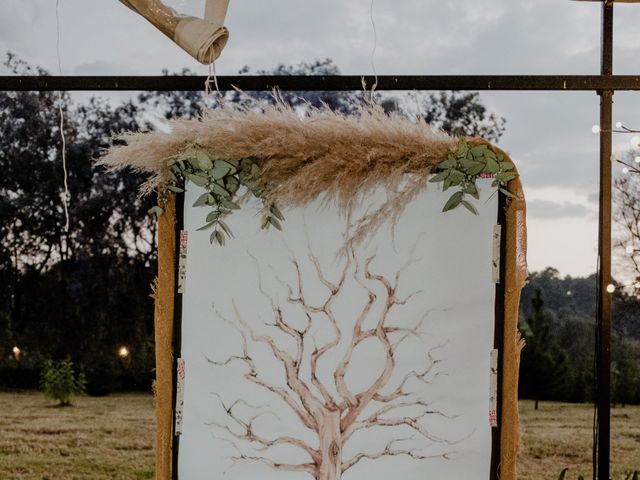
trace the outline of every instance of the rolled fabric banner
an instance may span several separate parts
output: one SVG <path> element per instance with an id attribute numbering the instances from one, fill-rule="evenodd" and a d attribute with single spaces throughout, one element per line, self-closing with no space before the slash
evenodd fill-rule
<path id="1" fill-rule="evenodd" d="M 180 14 L 160 0 L 121 0 L 119 1 L 146 19 L 184 50 L 201 63 L 208 64 L 218 58 L 227 42 L 229 33 L 224 24 L 228 6 L 229 0 L 206 0 L 204 19 Z"/>
<path id="2" fill-rule="evenodd" d="M 192 17 L 188 17 L 181 20 L 178 24 L 175 32 L 174 41 L 182 48 L 202 64 L 209 64 L 220 56 L 220 54 L 227 42 L 229 34 L 228 30 L 222 25 L 210 22 L 199 18 Z"/>

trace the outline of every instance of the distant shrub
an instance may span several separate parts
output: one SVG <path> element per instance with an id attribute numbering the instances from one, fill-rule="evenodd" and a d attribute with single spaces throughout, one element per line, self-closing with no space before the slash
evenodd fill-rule
<path id="1" fill-rule="evenodd" d="M 59 402 L 59 406 L 66 406 L 70 405 L 74 395 L 84 393 L 86 383 L 83 373 L 76 374 L 73 367 L 73 363 L 69 358 L 56 362 L 50 360 L 46 361 L 41 373 L 40 384 L 41 389 L 45 395 Z"/>

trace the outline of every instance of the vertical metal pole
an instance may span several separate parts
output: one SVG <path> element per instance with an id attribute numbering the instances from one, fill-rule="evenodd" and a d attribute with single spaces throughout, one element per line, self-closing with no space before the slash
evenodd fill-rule
<path id="1" fill-rule="evenodd" d="M 611 241 L 612 189 L 612 104 L 613 90 L 599 91 L 601 99 L 600 110 L 600 184 L 599 207 L 599 260 L 597 326 L 599 338 L 597 356 L 597 385 L 598 455 L 597 476 L 598 480 L 609 480 L 610 470 L 610 377 L 611 355 L 611 304 L 612 296 L 606 289 L 611 282 Z M 613 75 L 613 20 L 614 4 L 613 0 L 604 0 L 602 8 L 602 32 L 601 75 Z"/>

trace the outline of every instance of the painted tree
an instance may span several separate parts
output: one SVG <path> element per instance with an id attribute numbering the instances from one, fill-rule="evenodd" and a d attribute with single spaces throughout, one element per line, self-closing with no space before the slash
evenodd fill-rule
<path id="1" fill-rule="evenodd" d="M 361 265 L 352 249 L 337 281 L 331 281 L 325 275 L 317 258 L 310 254 L 313 271 L 327 292 L 322 305 L 312 305 L 305 296 L 302 271 L 297 260 L 292 261 L 297 281 L 293 286 L 277 279 L 288 292 L 287 301 L 299 307 L 306 318 L 303 328 L 295 328 L 284 317 L 281 307 L 265 292 L 260 279 L 259 290 L 271 304 L 273 320 L 268 326 L 291 338 L 296 344 L 295 352 L 288 351 L 277 342 L 274 335 L 263 335 L 242 317 L 237 305 L 233 301 L 234 322 L 216 310 L 218 316 L 237 330 L 242 341 L 242 352 L 220 361 L 208 359 L 214 366 L 223 367 L 239 361 L 248 368 L 243 378 L 284 402 L 300 422 L 318 438 L 315 446 L 292 436 L 268 438 L 258 433 L 255 423 L 260 414 L 251 416 L 241 415 L 239 406 L 249 404 L 240 398 L 228 403 L 218 396 L 229 423 L 213 423 L 238 453 L 232 457 L 233 462 L 260 462 L 278 471 L 303 472 L 318 480 L 337 480 L 348 470 L 365 460 L 373 461 L 384 457 L 405 456 L 415 460 L 450 457 L 454 452 L 426 453 L 424 449 L 435 444 L 451 445 L 455 443 L 433 434 L 425 423 L 432 416 L 448 416 L 419 397 L 411 386 L 416 384 L 431 384 L 442 372 L 434 352 L 443 345 L 425 349 L 424 364 L 408 372 L 397 372 L 396 354 L 407 338 L 424 336 L 422 329 L 429 312 L 407 327 L 389 325 L 391 311 L 406 303 L 419 292 L 400 298 L 397 291 L 401 273 L 409 262 L 391 278 L 373 272 L 370 266 L 375 257 L 370 257 Z M 353 362 L 356 349 L 367 340 L 377 341 L 385 353 L 384 366 L 367 388 L 354 392 L 345 378 Z M 334 303 L 344 290 L 349 277 L 366 293 L 366 300 L 346 331 L 345 322 L 338 322 L 333 310 Z M 345 459 L 342 450 L 356 432 L 380 428 L 389 439 L 384 447 L 373 453 L 362 452 Z M 282 386 L 266 381 L 260 373 L 260 366 L 251 352 L 253 345 L 264 345 L 283 367 L 286 379 Z M 306 462 L 295 464 L 278 463 L 267 455 L 270 450 L 283 445 L 300 450 L 307 458 Z M 339 345 L 343 346 L 338 363 L 333 362 L 333 385 L 327 385 L 319 379 L 318 366 L 325 356 Z M 333 333 L 331 340 L 319 345 L 309 340 L 313 322 L 323 322 Z M 410 431 L 412 436 L 401 437 L 402 429 Z M 306 379 L 302 368 L 303 362 L 308 362 Z M 255 454 L 245 453 L 250 447 Z M 395 372 L 395 382 L 391 382 Z"/>

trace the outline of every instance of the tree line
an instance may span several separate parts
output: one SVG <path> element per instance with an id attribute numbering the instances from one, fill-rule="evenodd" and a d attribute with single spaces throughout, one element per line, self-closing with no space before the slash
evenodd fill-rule
<path id="1" fill-rule="evenodd" d="M 537 400 L 552 400 L 576 402 L 594 401 L 595 395 L 595 370 L 594 357 L 597 278 L 595 274 L 584 278 L 560 277 L 559 272 L 551 267 L 543 271 L 530 274 L 521 296 L 519 327 L 527 343 L 522 353 L 520 375 L 520 397 Z M 613 295 L 612 370 L 612 402 L 618 404 L 640 404 L 640 298 L 620 287 Z"/>
<path id="2" fill-rule="evenodd" d="M 154 374 L 153 305 L 150 286 L 156 274 L 156 224 L 147 212 L 156 199 L 138 197 L 137 190 L 143 179 L 133 172 L 107 172 L 94 166 L 94 160 L 111 145 L 114 133 L 158 128 L 168 119 L 197 117 L 204 108 L 216 108 L 220 98 L 199 92 L 145 92 L 118 104 L 96 96 L 82 101 L 52 92 L 0 92 L 0 299 L 0 388 L 36 388 L 41 368 L 49 360 L 71 359 L 86 377 L 88 393 L 103 394 L 113 390 L 150 390 Z M 529 398 L 583 402 L 594 399 L 594 327 L 596 287 L 595 275 L 585 278 L 562 277 L 551 268 L 531 274 L 521 296 L 520 329 L 528 344 L 522 355 L 520 395 Z M 388 111 L 400 110 L 416 116 L 453 135 L 478 135 L 496 142 L 505 130 L 505 119 L 489 111 L 476 93 L 444 92 L 399 96 L 375 94 L 375 100 Z M 619 290 L 614 294 L 613 401 L 623 403 L 640 403 L 640 312 L 636 291 Z M 622 227 L 618 244 L 627 271 L 639 277 L 640 207 L 637 178 L 623 178 L 617 182 L 617 216 Z M 283 99 L 300 109 L 325 105 L 344 113 L 352 113 L 369 92 L 282 92 Z M 340 72 L 330 59 L 293 66 L 281 65 L 258 74 L 299 75 L 332 75 Z M 70 195 L 70 228 L 65 230 L 63 175 L 61 164 L 59 102 L 63 108 Z M 8 54 L 4 65 L 16 74 L 42 75 L 47 72 Z M 238 92 L 225 93 L 226 101 L 245 102 Z M 270 93 L 248 92 L 264 100 L 273 101 Z M 251 74 L 247 67 L 238 73 Z M 186 69 L 180 75 L 193 74 Z"/>
<path id="3" fill-rule="evenodd" d="M 149 390 L 154 376 L 153 308 L 150 286 L 156 274 L 156 224 L 147 212 L 156 199 L 138 197 L 137 190 L 143 179 L 133 172 L 108 172 L 94 166 L 95 159 L 112 144 L 113 135 L 125 131 L 148 130 L 160 127 L 168 118 L 196 118 L 204 108 L 216 108 L 220 97 L 199 92 L 145 92 L 119 104 L 96 96 L 82 101 L 65 93 L 45 92 L 0 92 L 0 286 L 0 387 L 37 388 L 40 370 L 47 361 L 70 358 L 86 379 L 88 393 L 103 394 L 113 390 Z M 504 131 L 505 119 L 487 110 L 476 93 L 451 92 L 408 97 L 375 94 L 375 98 L 387 111 L 400 110 L 422 117 L 431 124 L 455 135 L 477 135 L 496 141 Z M 284 99 L 299 109 L 325 106 L 351 114 L 370 92 L 283 92 Z M 280 65 L 265 74 L 296 75 L 323 75 L 340 73 L 330 59 L 292 66 Z M 69 191 L 69 229 L 65 228 L 63 176 L 58 105 L 63 108 Z M 48 73 L 8 53 L 5 64 L 14 74 L 39 75 Z M 245 102 L 238 92 L 228 92 L 225 101 Z M 264 100 L 273 101 L 271 94 L 263 92 L 248 92 Z M 247 67 L 240 74 L 253 73 Z M 180 75 L 193 74 L 186 69 Z"/>

